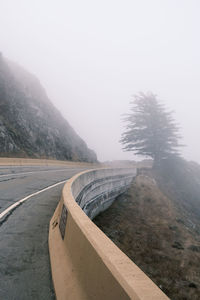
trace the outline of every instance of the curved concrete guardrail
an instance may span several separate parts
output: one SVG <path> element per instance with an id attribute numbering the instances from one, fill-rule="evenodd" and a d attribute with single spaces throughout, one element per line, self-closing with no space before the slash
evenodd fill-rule
<path id="1" fill-rule="evenodd" d="M 68 166 L 79 165 L 84 167 L 85 166 L 89 168 L 96 166 L 96 168 L 98 167 L 99 163 L 93 163 L 70 161 L 65 160 L 65 161 L 58 160 L 54 159 L 46 159 L 28 158 L 12 158 L 0 157 L 0 165 L 2 166 L 6 165 L 13 166 L 22 166 L 26 165 L 33 166 L 33 165 L 38 166 L 51 166 L 64 165 Z"/>
<path id="2" fill-rule="evenodd" d="M 91 300 L 121 300 L 125 299 L 146 300 L 164 300 L 169 299 L 113 242 L 90 220 L 99 213 L 109 207 L 114 200 L 116 196 L 123 192 L 128 186 L 136 174 L 136 170 L 130 169 L 99 169 L 80 173 L 71 178 L 64 186 L 61 199 L 54 214 L 50 223 L 49 238 L 49 245 L 52 275 L 56 296 L 58 300 Z"/>

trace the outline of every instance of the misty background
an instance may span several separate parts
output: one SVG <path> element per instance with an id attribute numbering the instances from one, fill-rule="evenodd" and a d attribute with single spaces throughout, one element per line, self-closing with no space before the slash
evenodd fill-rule
<path id="1" fill-rule="evenodd" d="M 184 138 L 182 142 L 188 146 L 183 149 L 183 154 L 186 159 L 193 160 L 200 162 L 199 139 L 200 93 L 199 81 L 200 77 L 200 61 L 199 57 L 200 49 L 199 31 L 200 25 L 200 2 L 196 0 L 175 0 L 161 1 L 157 0 L 119 1 L 109 0 L 105 1 L 79 0 L 68 1 L 60 0 L 27 1 L 23 0 L 14 1 L 10 0 L 2 0 L 0 10 L 0 50 L 5 57 L 16 62 L 37 76 L 51 100 L 80 136 L 85 140 L 89 147 L 95 150 L 100 161 L 120 159 L 135 159 L 134 155 L 122 151 L 119 142 L 124 126 L 121 115 L 129 112 L 131 96 L 140 91 L 153 91 L 169 110 L 175 110 L 174 116 L 181 128 L 181 133 Z"/>

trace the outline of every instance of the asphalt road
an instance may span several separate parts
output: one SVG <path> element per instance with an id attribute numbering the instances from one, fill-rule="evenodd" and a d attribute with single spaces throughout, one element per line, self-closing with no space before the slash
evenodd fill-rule
<path id="1" fill-rule="evenodd" d="M 49 222 L 58 203 L 64 183 L 62 183 L 29 198 L 7 214 L 2 216 L 6 209 L 23 198 L 50 186 L 68 179 L 85 168 L 69 167 L 57 167 L 53 166 L 49 167 L 28 166 L 24 167 L 0 167 L 0 299 L 5 300 L 36 300 L 45 299 L 43 300 L 55 299 L 51 278 L 50 266 L 48 248 L 48 232 Z"/>

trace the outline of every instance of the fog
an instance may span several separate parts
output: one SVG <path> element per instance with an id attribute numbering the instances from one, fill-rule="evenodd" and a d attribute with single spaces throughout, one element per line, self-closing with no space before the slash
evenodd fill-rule
<path id="1" fill-rule="evenodd" d="M 76 131 L 97 154 L 99 161 L 125 159 L 135 159 L 133 154 L 122 151 L 119 141 L 124 125 L 121 119 L 121 114 L 129 112 L 131 96 L 140 91 L 152 91 L 165 103 L 166 107 L 175 111 L 174 116 L 181 128 L 181 133 L 184 137 L 182 142 L 188 146 L 183 149 L 183 156 L 187 159 L 200 162 L 199 140 L 198 136 L 199 132 L 200 87 L 200 61 L 199 57 L 200 49 L 199 31 L 200 25 L 200 2 L 196 0 L 170 0 L 166 1 L 154 0 L 106 0 L 96 1 L 88 0 L 54 1 L 2 0 L 0 8 L 0 50 L 4 56 L 16 62 L 37 76 L 44 87 L 50 99 Z"/>

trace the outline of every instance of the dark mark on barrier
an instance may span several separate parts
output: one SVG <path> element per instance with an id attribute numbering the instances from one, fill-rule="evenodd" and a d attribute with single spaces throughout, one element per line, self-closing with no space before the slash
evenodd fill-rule
<path id="1" fill-rule="evenodd" d="M 67 219 L 67 212 L 68 214 L 66 206 L 63 204 L 62 211 L 60 219 L 59 227 L 62 238 L 64 241 L 65 231 Z"/>

